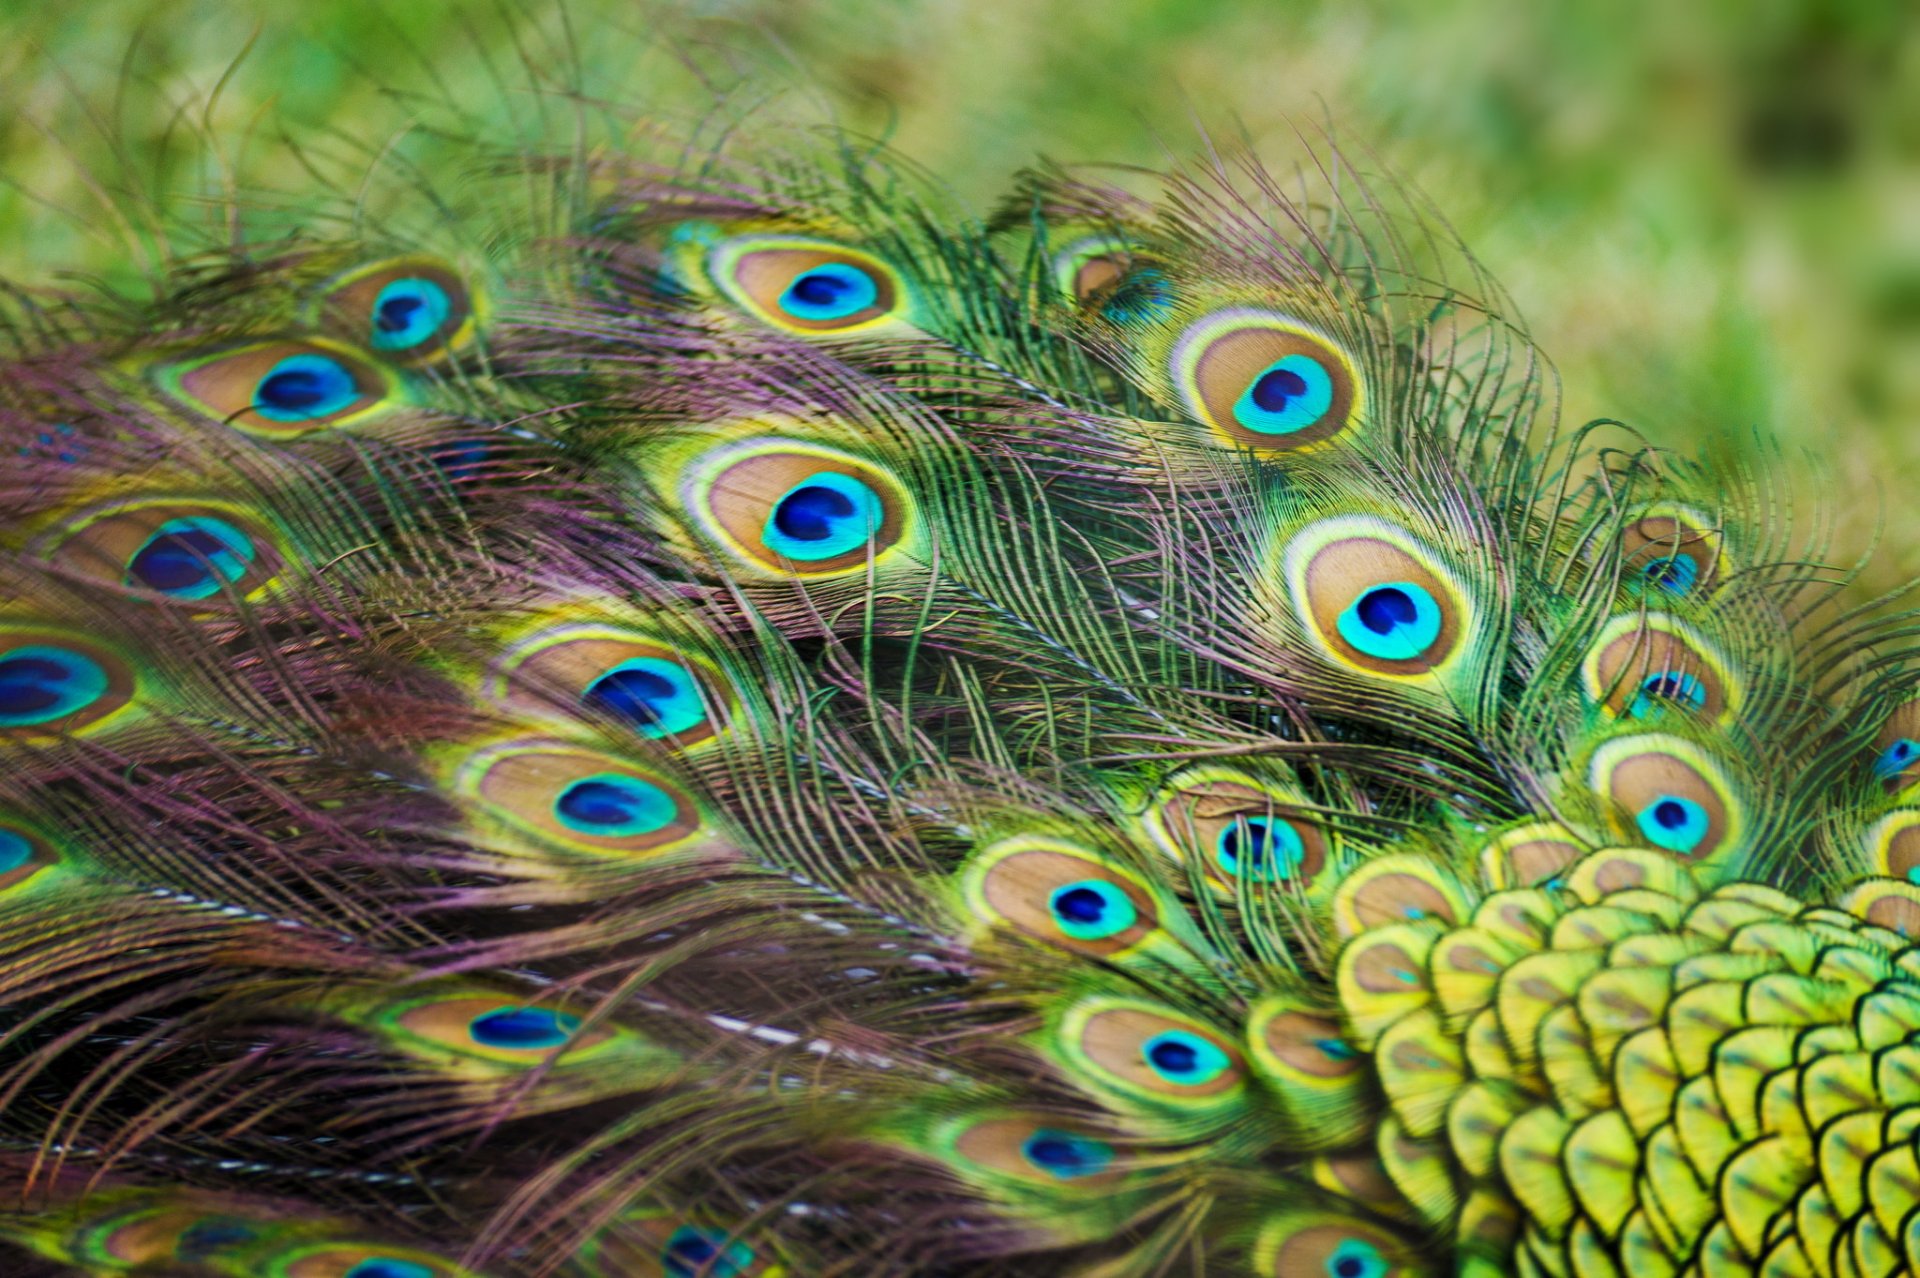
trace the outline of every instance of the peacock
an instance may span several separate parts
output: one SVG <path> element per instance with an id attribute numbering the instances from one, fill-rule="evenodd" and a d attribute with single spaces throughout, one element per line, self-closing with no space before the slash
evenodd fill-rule
<path id="1" fill-rule="evenodd" d="M 764 117 L 722 130 L 644 119 L 527 148 L 444 133 L 454 166 L 275 200 L 211 194 L 220 234 L 159 251 L 141 289 L 17 282 L 0 310 L 0 1271 L 23 1278 L 727 1278 L 1264 1275 L 1274 1278 L 1863 1276 L 1920 1273 L 1920 703 L 1912 614 L 1856 600 L 1771 445 L 1733 440 L 1684 457 L 1614 423 L 1559 427 L 1554 376 L 1506 297 L 1423 200 L 1360 154 L 1302 130 L 1302 158 L 1270 167 L 1226 145 L 1153 173 L 1037 163 L 978 215 L 880 143 Z"/>

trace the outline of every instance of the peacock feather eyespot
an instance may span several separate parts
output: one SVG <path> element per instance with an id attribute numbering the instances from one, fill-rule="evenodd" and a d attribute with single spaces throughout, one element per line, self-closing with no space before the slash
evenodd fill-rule
<path id="1" fill-rule="evenodd" d="M 1047 1175 L 1060 1180 L 1075 1180 L 1101 1173 L 1113 1165 L 1114 1148 L 1108 1143 L 1075 1133 L 1054 1128 L 1038 1128 L 1022 1142 L 1022 1154 L 1030 1165 Z"/>
<path id="2" fill-rule="evenodd" d="M 1286 1211 L 1263 1227 L 1254 1248 L 1255 1272 L 1275 1278 L 1416 1278 L 1430 1271 L 1412 1259 L 1408 1244 L 1374 1222 L 1327 1211 Z"/>
<path id="3" fill-rule="evenodd" d="M 661 1249 L 660 1260 L 665 1274 L 672 1278 L 740 1278 L 751 1270 L 757 1259 L 754 1249 L 744 1243 L 735 1241 L 726 1232 L 682 1224 L 676 1228 Z"/>
<path id="4" fill-rule="evenodd" d="M 1344 875 L 1332 898 L 1331 910 L 1335 933 L 1345 939 L 1371 930 L 1406 923 L 1436 922 L 1455 927 L 1470 913 L 1462 885 L 1446 865 L 1415 853 L 1377 855 Z"/>
<path id="5" fill-rule="evenodd" d="M 1205 767 L 1185 770 L 1168 781 L 1168 795 L 1149 806 L 1145 820 L 1148 836 L 1168 854 L 1182 860 L 1197 854 L 1210 879 L 1229 888 L 1236 878 L 1303 889 L 1312 887 L 1327 865 L 1333 845 L 1329 833 L 1305 813 L 1303 796 L 1290 789 L 1276 788 L 1251 775 L 1229 769 Z"/>
<path id="6" fill-rule="evenodd" d="M 500 1064 L 530 1066 L 558 1059 L 569 1066 L 590 1058 L 615 1040 L 604 1028 L 584 1033 L 580 1016 L 536 1004 L 507 1001 L 493 993 L 424 994 L 405 998 L 375 1014 L 378 1021 L 406 1043 Z"/>
<path id="7" fill-rule="evenodd" d="M 44 559 L 79 576 L 184 602 L 201 603 L 252 596 L 274 579 L 284 562 L 275 539 L 253 515 L 229 502 L 147 501 L 100 506 L 63 522 L 52 538 L 42 538 Z"/>
<path id="8" fill-rule="evenodd" d="M 1620 546 L 1623 579 L 1631 590 L 1648 596 L 1698 597 L 1710 591 L 1724 571 L 1722 537 L 1705 515 L 1688 507 L 1665 505 L 1651 508 L 1621 531 Z"/>
<path id="9" fill-rule="evenodd" d="M 1086 1193 L 1106 1192 L 1127 1174 L 1115 1145 L 1099 1134 L 1058 1114 L 997 1111 L 975 1113 L 943 1122 L 933 1135 L 931 1147 L 962 1169 L 1021 1186 Z"/>
<path id="10" fill-rule="evenodd" d="M 411 1248 L 363 1243 L 315 1243 L 295 1246 L 265 1258 L 253 1272 L 264 1278 L 473 1278 L 467 1270 L 442 1259 Z"/>
<path id="11" fill-rule="evenodd" d="M 249 433 L 275 438 L 291 438 L 316 430 L 348 426 L 366 419 L 400 402 L 399 385 L 395 375 L 345 346 L 316 337 L 258 342 L 155 364 L 151 371 L 161 389 L 189 407 Z"/>
<path id="12" fill-rule="evenodd" d="M 1406 531 L 1378 517 L 1359 515 L 1328 518 L 1306 526 L 1285 542 L 1282 568 L 1296 613 L 1324 655 L 1335 663 L 1373 675 L 1401 679 L 1424 679 L 1444 670 L 1468 645 L 1477 613 L 1464 587 L 1430 549 Z"/>
<path id="13" fill-rule="evenodd" d="M 27 826 L 0 819 L 0 899 L 20 889 L 41 872 L 59 863 L 60 857 L 48 840 Z"/>
<path id="14" fill-rule="evenodd" d="M 1285 820 L 1245 815 L 1236 818 L 1221 830 L 1215 844 L 1215 861 L 1221 871 L 1230 878 L 1241 877 L 1260 882 L 1292 882 L 1297 880 L 1306 857 L 1306 847 L 1298 830 Z"/>
<path id="15" fill-rule="evenodd" d="M 1920 698 L 1912 698 L 1895 707 L 1881 725 L 1871 744 L 1873 774 L 1888 793 L 1898 792 L 1920 779 Z"/>
<path id="16" fill-rule="evenodd" d="M 578 1032 L 581 1022 L 579 1017 L 542 1008 L 519 1006 L 498 1007 L 472 1019 L 468 1028 L 469 1036 L 482 1047 L 509 1050 L 546 1050 L 562 1046 Z"/>
<path id="17" fill-rule="evenodd" d="M 1162 315 L 1172 307 L 1172 291 L 1164 272 L 1123 236 L 1104 232 L 1081 236 L 1052 254 L 1048 265 L 1055 297 L 1097 314 L 1107 322 L 1123 326 L 1140 323 Z"/>
<path id="18" fill-rule="evenodd" d="M 1649 733 L 1609 740 L 1595 752 L 1590 767 L 1590 781 L 1595 791 L 1610 803 L 1622 832 L 1644 844 L 1689 860 L 1699 861 L 1739 845 L 1744 833 L 1744 807 L 1724 767 L 1699 747 L 1682 738 Z"/>
<path id="19" fill-rule="evenodd" d="M 684 748 L 712 738 L 718 732 L 720 712 L 730 704 L 719 674 L 706 664 L 656 640 L 613 627 L 578 624 L 547 627 L 513 645 L 496 665 L 495 694 L 511 704 L 588 713 L 619 723 L 639 736 Z"/>
<path id="20" fill-rule="evenodd" d="M 475 296 L 460 275 L 436 259 L 418 256 L 387 260 L 363 266 L 329 281 L 318 297 L 316 322 L 391 359 L 412 365 L 458 351 L 472 341 L 478 321 Z"/>
<path id="21" fill-rule="evenodd" d="M 571 831 L 597 838 L 616 838 L 654 834 L 671 824 L 677 815 L 673 797 L 663 787 L 633 775 L 607 772 L 574 779 L 559 790 L 552 804 L 555 819 Z"/>
<path id="22" fill-rule="evenodd" d="M 1233 1061 L 1221 1048 L 1201 1035 L 1185 1030 L 1166 1030 L 1148 1039 L 1140 1049 L 1143 1058 L 1156 1075 L 1170 1083 L 1184 1087 L 1202 1086 L 1220 1077 L 1233 1067 Z"/>
<path id="23" fill-rule="evenodd" d="M 1002 925 L 1062 948 L 1109 958 L 1126 953 L 1157 932 L 1160 911 L 1145 881 L 1097 853 L 1061 840 L 1017 836 L 990 845 L 970 859 L 959 873 L 959 892 L 969 911 L 981 924 Z"/>
<path id="24" fill-rule="evenodd" d="M 1169 1106 L 1201 1117 L 1220 1114 L 1241 1102 L 1247 1070 L 1238 1048 L 1230 1040 L 1203 1023 L 1154 1004 L 1125 998 L 1102 997 L 1084 1000 L 1068 1010 L 1060 1021 L 1057 1040 L 1065 1058 L 1080 1069 L 1080 1082 L 1132 1103 L 1156 1107 Z"/>
<path id="25" fill-rule="evenodd" d="M 797 236 L 749 235 L 722 240 L 708 251 L 707 270 L 716 287 L 750 314 L 783 331 L 808 335 L 846 335 L 871 330 L 898 318 L 909 294 L 897 272 L 874 255 L 829 241 Z"/>
<path id="26" fill-rule="evenodd" d="M 1615 618 L 1602 628 L 1581 667 L 1586 694 L 1615 716 L 1650 720 L 1670 710 L 1681 710 L 1711 721 L 1723 721 L 1738 708 L 1741 687 L 1722 658 L 1693 627 L 1664 614 L 1633 614 Z"/>
<path id="27" fill-rule="evenodd" d="M 740 559 L 764 571 L 786 576 L 818 577 L 864 571 L 870 561 L 879 562 L 908 535 L 913 518 L 911 499 L 891 475 L 846 453 L 792 439 L 762 437 L 725 445 L 701 456 L 687 467 L 681 494 L 686 507 L 707 534 Z"/>
<path id="28" fill-rule="evenodd" d="M 687 843 L 705 830 L 692 798 L 677 784 L 610 755 L 558 742 L 510 741 L 477 751 L 459 768 L 456 790 L 477 800 L 488 813 L 540 839 L 572 851 L 643 857 L 660 855 Z"/>
<path id="29" fill-rule="evenodd" d="M 1299 320 L 1278 312 L 1233 307 L 1194 322 L 1179 338 L 1170 355 L 1173 384 L 1186 412 L 1213 429 L 1222 442 L 1266 450 L 1303 448 L 1324 442 L 1358 424 L 1364 410 L 1363 380 L 1351 356 L 1329 337 Z"/>
<path id="30" fill-rule="evenodd" d="M 64 635 L 17 629 L 0 629 L 0 737 L 63 735 L 100 726 L 134 703 L 137 679 L 130 664 L 101 646 Z"/>

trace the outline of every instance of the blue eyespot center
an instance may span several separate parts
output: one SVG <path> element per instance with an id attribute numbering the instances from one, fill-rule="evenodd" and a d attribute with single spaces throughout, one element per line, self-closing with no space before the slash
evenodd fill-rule
<path id="1" fill-rule="evenodd" d="M 437 1278 L 435 1270 L 426 1264 L 397 1257 L 372 1257 L 356 1264 L 345 1272 L 344 1278 Z"/>
<path id="2" fill-rule="evenodd" d="M 626 660 L 606 671 L 585 688 L 583 699 L 588 705 L 631 724 L 641 736 L 653 739 L 684 732 L 705 722 L 707 714 L 697 683 L 685 668 L 667 659 L 646 657 Z"/>
<path id="3" fill-rule="evenodd" d="M 1114 884 L 1099 879 L 1088 879 L 1056 887 L 1049 897 L 1049 909 L 1063 933 L 1075 939 L 1098 940 L 1116 935 L 1134 926 L 1138 919 L 1138 910 L 1129 896 Z"/>
<path id="4" fill-rule="evenodd" d="M 884 522 L 884 507 L 873 487 L 851 476 L 823 470 L 789 489 L 773 506 L 762 538 L 768 548 L 798 562 L 818 561 L 853 552 L 867 544 Z"/>
<path id="5" fill-rule="evenodd" d="M 33 860 L 35 855 L 35 847 L 31 841 L 17 831 L 0 826 L 0 875 L 5 875 L 19 869 Z"/>
<path id="6" fill-rule="evenodd" d="M 737 1278 L 753 1265 L 756 1256 L 752 1248 L 742 1243 L 728 1243 L 725 1233 L 681 1225 L 670 1237 L 662 1252 L 661 1258 L 665 1271 L 674 1278 Z"/>
<path id="7" fill-rule="evenodd" d="M 1649 562 L 1641 566 L 1640 574 L 1643 581 L 1654 587 L 1675 595 L 1683 595 L 1692 589 L 1699 576 L 1699 566 L 1690 556 L 1675 555 L 1670 557 Z"/>
<path id="8" fill-rule="evenodd" d="M 1102 317 L 1112 323 L 1127 325 L 1146 322 L 1166 312 L 1173 303 L 1172 286 L 1163 271 L 1153 267 L 1142 267 L 1131 272 L 1107 292 L 1099 308 Z"/>
<path id="9" fill-rule="evenodd" d="M 1113 1162 L 1114 1150 L 1107 1143 L 1074 1133 L 1046 1128 L 1036 1129 L 1022 1144 L 1022 1153 L 1031 1164 L 1059 1179 L 1068 1180 L 1101 1172 Z"/>
<path id="10" fill-rule="evenodd" d="M 1330 1278 L 1382 1278 L 1391 1272 L 1391 1268 L 1376 1247 L 1356 1239 L 1346 1239 L 1337 1245 L 1328 1256 L 1325 1269 Z"/>
<path id="11" fill-rule="evenodd" d="M 1143 1045 L 1142 1052 L 1147 1063 L 1160 1077 L 1172 1083 L 1187 1086 L 1198 1086 L 1210 1082 L 1226 1070 L 1231 1062 L 1222 1050 L 1203 1037 L 1186 1031 L 1172 1030 L 1155 1035 Z"/>
<path id="12" fill-rule="evenodd" d="M 1704 709 L 1707 698 L 1706 687 L 1700 679 L 1690 673 L 1669 671 L 1650 675 L 1645 678 L 1630 707 L 1630 713 L 1637 717 L 1647 717 L 1658 715 L 1665 705 L 1675 705 L 1692 710 Z"/>
<path id="13" fill-rule="evenodd" d="M 352 375 L 340 361 L 324 355 L 304 353 L 281 358 L 261 380 L 255 389 L 253 408 L 259 415 L 278 422 L 301 422 L 332 415 L 350 407 L 359 397 L 359 390 Z"/>
<path id="14" fill-rule="evenodd" d="M 1876 758 L 1873 767 L 1876 776 L 1883 780 L 1891 779 L 1906 770 L 1920 755 L 1920 744 L 1909 738 L 1902 737 L 1892 743 Z"/>
<path id="15" fill-rule="evenodd" d="M 509 1006 L 496 1009 L 475 1018 L 469 1023 L 469 1034 L 479 1045 L 501 1049 L 530 1050 L 550 1049 L 566 1043 L 579 1028 L 581 1022 L 577 1016 L 539 1008 Z"/>
<path id="16" fill-rule="evenodd" d="M 243 577 L 258 555 L 253 540 L 227 520 L 198 516 L 172 519 L 160 525 L 127 563 L 127 584 L 141 586 L 178 598 L 193 600 L 206 598 Z"/>
<path id="17" fill-rule="evenodd" d="M 779 305 L 782 310 L 798 319 L 821 322 L 845 319 L 875 306 L 879 298 L 879 284 L 869 272 L 849 264 L 829 262 L 813 267 L 794 278 L 780 296 Z"/>
<path id="18" fill-rule="evenodd" d="M 1338 617 L 1335 628 L 1346 642 L 1363 655 L 1382 660 L 1412 660 L 1423 656 L 1439 639 L 1444 621 L 1439 605 L 1428 589 L 1411 582 L 1391 582 L 1375 585 L 1362 592 Z"/>
<path id="19" fill-rule="evenodd" d="M 1694 800 L 1672 795 L 1661 795 L 1641 809 L 1636 816 L 1636 823 L 1644 836 L 1656 847 L 1683 854 L 1692 852 L 1706 838 L 1710 828 L 1710 818 L 1705 808 Z"/>
<path id="20" fill-rule="evenodd" d="M 452 302 L 444 288 L 433 280 L 408 277 L 394 280 L 382 288 L 374 303 L 371 344 L 377 350 L 404 351 L 420 346 L 439 334 L 452 311 Z"/>
<path id="21" fill-rule="evenodd" d="M 675 802 L 666 791 L 641 779 L 614 773 L 606 773 L 577 779 L 560 792 L 554 803 L 555 816 L 565 827 L 593 837 L 626 837 L 656 833 L 670 824 L 678 814 Z"/>
<path id="22" fill-rule="evenodd" d="M 260 1228 L 251 1222 L 232 1218 L 218 1217 L 198 1222 L 183 1230 L 175 1247 L 176 1258 L 191 1262 L 207 1259 L 222 1251 L 229 1250 L 249 1243 L 259 1236 Z"/>
<path id="23" fill-rule="evenodd" d="M 1334 384 L 1326 368 L 1312 356 L 1295 352 L 1275 361 L 1253 379 L 1234 406 L 1233 415 L 1239 425 L 1258 434 L 1279 435 L 1290 434 L 1318 424 L 1333 406 Z"/>
<path id="24" fill-rule="evenodd" d="M 1297 874 L 1305 857 L 1305 845 L 1299 833 L 1286 821 L 1264 817 L 1240 817 L 1220 831 L 1216 849 L 1216 861 L 1226 873 L 1259 881 L 1287 881 Z"/>
<path id="25" fill-rule="evenodd" d="M 0 656 L 0 727 L 38 726 L 84 710 L 107 692 L 110 681 L 104 668 L 94 659 L 82 653 L 50 645 L 28 645 L 13 649 Z"/>

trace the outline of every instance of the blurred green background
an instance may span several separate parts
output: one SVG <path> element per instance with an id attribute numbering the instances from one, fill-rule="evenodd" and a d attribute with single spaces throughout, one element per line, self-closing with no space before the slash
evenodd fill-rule
<path id="1" fill-rule="evenodd" d="M 62 269 L 109 270 L 127 254 L 86 189 L 123 171 L 104 140 L 115 137 L 141 177 L 164 170 L 162 140 L 197 127 L 270 178 L 297 185 L 291 153 L 274 138 L 282 124 L 375 140 L 406 115 L 410 87 L 485 101 L 488 65 L 534 64 L 558 82 L 578 60 L 598 90 L 669 112 L 696 113 L 713 87 L 748 96 L 788 89 L 848 124 L 889 137 L 983 210 L 1013 170 L 1035 157 L 1144 163 L 1193 151 L 1203 130 L 1243 134 L 1278 164 L 1303 154 L 1294 130 L 1326 123 L 1422 189 L 1513 296 L 1564 380 L 1563 418 L 1622 417 L 1655 442 L 1683 447 L 1707 430 L 1758 427 L 1826 460 L 1842 517 L 1837 551 L 1864 548 L 1883 516 L 1890 546 L 1870 574 L 1882 586 L 1920 572 L 1920 524 L 1905 491 L 1920 475 L 1920 21 L 1911 0 L 1692 0 L 1688 3 L 1288 0 L 698 0 L 524 6 L 333 3 L 1 0 L 0 272 L 41 280 Z"/>

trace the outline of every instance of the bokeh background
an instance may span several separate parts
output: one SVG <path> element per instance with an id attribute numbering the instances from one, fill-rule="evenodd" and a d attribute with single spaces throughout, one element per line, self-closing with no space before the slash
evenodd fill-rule
<path id="1" fill-rule="evenodd" d="M 209 174 L 176 143 L 184 132 L 212 136 L 268 178 L 298 179 L 281 128 L 379 137 L 418 89 L 485 101 L 491 67 L 536 67 L 562 80 L 579 64 L 594 89 L 670 113 L 697 114 L 709 94 L 799 96 L 815 111 L 891 140 L 984 210 L 1010 173 L 1036 156 L 1146 164 L 1194 150 L 1203 131 L 1244 137 L 1282 164 L 1302 154 L 1296 131 L 1328 125 L 1423 190 L 1515 300 L 1562 376 L 1564 419 L 1623 418 L 1654 442 L 1683 448 L 1710 432 L 1756 428 L 1826 460 L 1823 479 L 1843 511 L 1836 553 L 1863 549 L 1883 524 L 1886 546 L 1867 579 L 1884 587 L 1920 566 L 1920 154 L 1920 11 L 1908 0 L 1559 0 L 1552 2 L 1354 0 L 571 0 L 566 4 L 393 5 L 386 1 L 0 0 L 0 273 L 36 281 L 71 270 L 113 276 L 129 252 L 88 187 L 126 182 L 184 190 Z"/>

